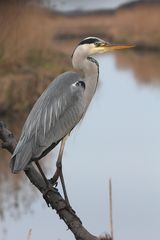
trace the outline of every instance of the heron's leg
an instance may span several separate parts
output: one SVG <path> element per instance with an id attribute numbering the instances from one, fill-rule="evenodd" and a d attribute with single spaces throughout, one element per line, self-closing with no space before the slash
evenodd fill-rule
<path id="1" fill-rule="evenodd" d="M 53 176 L 50 180 L 51 184 L 55 185 L 57 181 L 60 176 L 60 174 L 62 167 L 62 158 L 64 150 L 65 140 L 66 139 L 62 139 L 59 152 L 58 157 L 56 163 L 56 170 Z"/>
<path id="2" fill-rule="evenodd" d="M 57 167 L 56 171 L 54 175 L 50 181 L 51 181 L 54 185 L 60 176 L 60 179 L 62 186 L 63 191 L 66 202 L 68 205 L 69 206 L 70 206 L 69 201 L 67 194 L 66 187 L 65 188 L 65 183 L 63 175 L 62 166 L 62 160 L 64 149 L 65 144 L 67 137 L 66 137 L 62 139 L 59 153 L 58 158 L 56 163 L 56 167 Z"/>
<path id="3" fill-rule="evenodd" d="M 49 182 L 44 173 L 42 170 L 42 169 L 38 161 L 35 161 L 36 164 L 38 169 L 42 176 L 47 186 L 48 188 L 49 186 Z"/>
<path id="4" fill-rule="evenodd" d="M 49 208 L 50 204 L 48 200 L 47 194 L 49 191 L 53 191 L 57 193 L 58 193 L 58 190 L 55 188 L 53 188 L 49 181 L 46 177 L 43 171 L 42 170 L 42 169 L 38 161 L 35 161 L 36 164 L 38 169 L 46 184 L 46 188 L 44 192 L 43 193 L 43 197 L 45 200 Z"/>

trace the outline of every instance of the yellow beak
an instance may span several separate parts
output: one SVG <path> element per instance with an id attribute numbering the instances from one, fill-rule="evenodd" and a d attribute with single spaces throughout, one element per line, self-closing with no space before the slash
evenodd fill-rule
<path id="1" fill-rule="evenodd" d="M 97 52 L 105 53 L 106 52 L 117 50 L 121 49 L 125 49 L 132 48 L 136 46 L 135 44 L 113 44 L 107 43 L 104 43 L 100 44 L 100 45 L 95 48 L 97 48 Z"/>

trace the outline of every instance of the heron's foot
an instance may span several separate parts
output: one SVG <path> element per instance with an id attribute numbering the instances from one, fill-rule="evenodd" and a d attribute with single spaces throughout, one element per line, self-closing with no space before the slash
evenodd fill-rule
<path id="1" fill-rule="evenodd" d="M 48 186 L 47 187 L 44 191 L 43 193 L 43 197 L 46 202 L 49 208 L 50 205 L 48 193 L 51 192 L 55 192 L 53 193 L 59 194 L 58 189 L 56 187 Z"/>
<path id="2" fill-rule="evenodd" d="M 54 187 L 55 185 L 55 189 L 58 185 L 58 182 L 56 180 L 55 182 L 53 178 L 50 179 L 48 179 L 49 183 L 50 184 Z"/>

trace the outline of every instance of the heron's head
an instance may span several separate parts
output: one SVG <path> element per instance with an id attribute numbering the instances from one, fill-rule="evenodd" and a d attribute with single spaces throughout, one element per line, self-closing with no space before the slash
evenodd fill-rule
<path id="1" fill-rule="evenodd" d="M 72 61 L 74 68 L 80 68 L 81 66 L 81 62 L 86 58 L 95 54 L 104 53 L 120 49 L 122 49 L 131 48 L 135 46 L 132 44 L 112 44 L 105 41 L 99 38 L 95 37 L 87 37 L 80 42 L 74 51 L 72 57 Z"/>
<path id="2" fill-rule="evenodd" d="M 116 50 L 122 49 L 131 48 L 135 46 L 134 44 L 112 44 L 101 39 L 96 37 L 87 37 L 80 42 L 77 47 L 78 48 L 84 53 L 87 55 L 91 55 L 100 53 L 104 53 Z"/>

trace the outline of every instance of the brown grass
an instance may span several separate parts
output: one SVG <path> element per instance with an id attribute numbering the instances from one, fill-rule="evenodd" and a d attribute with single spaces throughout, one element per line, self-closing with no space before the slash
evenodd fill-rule
<path id="1" fill-rule="evenodd" d="M 5 4 L 0 7 L 0 42 L 5 48 L 5 52 L 10 57 L 14 58 L 15 54 L 23 54 L 31 48 L 39 48 L 43 50 L 47 48 L 57 49 L 57 43 L 60 50 L 70 54 L 74 47 L 80 39 L 90 35 L 96 35 L 101 37 L 108 38 L 114 41 L 130 41 L 143 43 L 149 46 L 155 46 L 160 47 L 160 33 L 159 29 L 160 11 L 160 4 L 140 4 L 132 8 L 127 8 L 121 9 L 112 14 L 98 13 L 81 16 L 65 16 L 50 12 L 46 9 L 28 5 L 14 4 L 10 6 Z"/>
<path id="2" fill-rule="evenodd" d="M 69 69 L 70 67 L 69 60 L 64 54 L 60 54 L 55 51 L 49 51 L 44 52 L 38 49 L 36 50 L 32 50 L 28 51 L 28 55 L 23 58 L 21 56 L 21 61 L 18 59 L 13 62 L 9 62 L 6 60 L 1 63 L 2 68 L 0 70 L 0 82 L 1 86 L 0 91 L 0 113 L 4 113 L 7 111 L 9 115 L 10 111 L 12 113 L 24 111 L 24 109 L 30 109 L 33 104 L 42 92 L 57 75 Z"/>
<path id="3" fill-rule="evenodd" d="M 19 1 L 14 0 L 12 5 L 9 0 L 4 4 L 0 3 L 0 82 L 1 86 L 0 91 L 0 112 L 21 111 L 30 108 L 35 100 L 54 77 L 64 71 L 70 68 L 70 56 L 75 46 L 79 40 L 90 35 L 94 35 L 117 42 L 134 42 L 134 41 L 142 43 L 148 46 L 154 46 L 160 49 L 160 33 L 159 28 L 160 4 L 146 4 L 138 5 L 130 9 L 126 8 L 117 10 L 114 14 L 100 13 L 90 14 L 82 16 L 66 16 L 50 12 L 46 9 L 31 5 L 26 5 Z M 136 73 L 140 75 L 142 71 L 136 63 L 136 56 L 132 56 L 131 61 L 135 64 L 129 63 L 136 69 Z M 143 59 L 143 76 L 146 69 L 147 61 L 141 54 L 140 58 Z M 154 74 L 154 66 L 149 75 Z M 150 69 L 147 68 L 146 75 Z"/>

